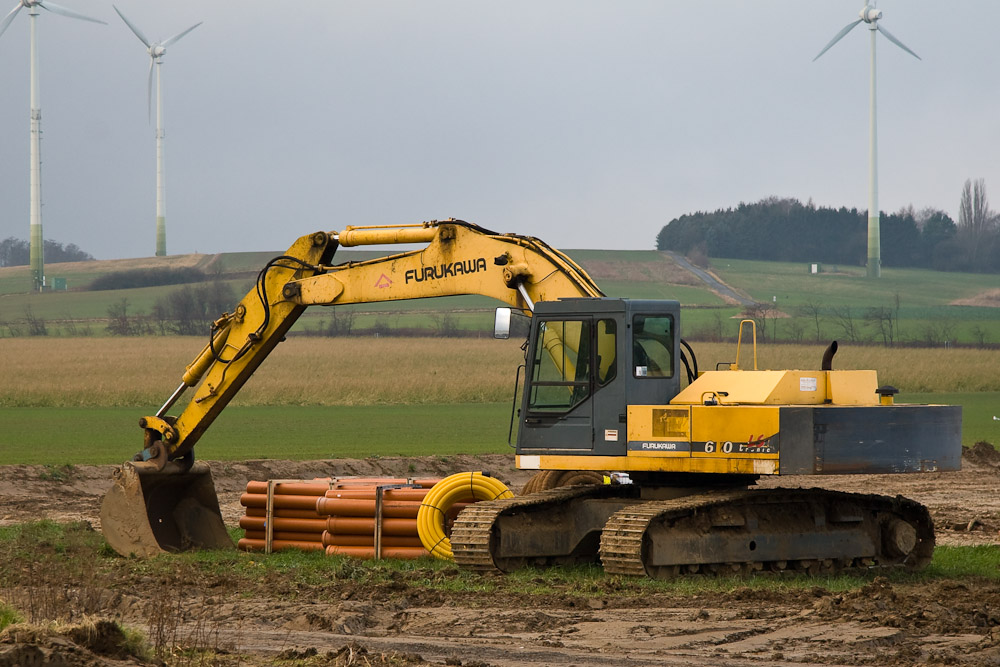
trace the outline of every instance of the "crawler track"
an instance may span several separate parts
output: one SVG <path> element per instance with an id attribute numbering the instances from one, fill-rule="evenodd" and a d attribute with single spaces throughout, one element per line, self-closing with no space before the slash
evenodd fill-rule
<path id="1" fill-rule="evenodd" d="M 930 562 L 934 545 L 933 523 L 925 506 L 905 498 L 846 493 L 816 489 L 770 489 L 707 494 L 632 506 L 619 511 L 606 523 L 601 542 L 601 559 L 608 573 L 666 578 L 688 574 L 747 573 L 760 570 L 830 573 L 853 569 L 904 567 L 918 569 Z"/>
<path id="2" fill-rule="evenodd" d="M 480 571 L 510 571 L 526 565 L 551 565 L 595 561 L 597 557 L 597 537 L 609 517 L 625 505 L 635 502 L 630 491 L 608 486 L 587 485 L 552 489 L 514 498 L 476 503 L 462 511 L 454 524 L 450 538 L 456 562 L 464 568 Z"/>
<path id="3" fill-rule="evenodd" d="M 597 561 L 598 553 L 608 573 L 663 578 L 696 574 L 749 573 L 762 570 L 829 573 L 853 569 L 904 567 L 918 570 L 930 561 L 934 544 L 933 524 L 926 507 L 905 498 L 846 493 L 816 489 L 740 489 L 685 496 L 674 500 L 644 502 L 635 497 L 636 490 L 628 487 L 589 486 L 555 489 L 506 500 L 478 503 L 465 510 L 456 521 L 450 541 L 459 566 L 479 571 L 509 571 L 527 565 L 547 565 Z"/>

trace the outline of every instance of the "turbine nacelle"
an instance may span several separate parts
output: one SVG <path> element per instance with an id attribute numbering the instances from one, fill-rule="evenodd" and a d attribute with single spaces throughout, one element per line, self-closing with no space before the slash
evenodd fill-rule
<path id="1" fill-rule="evenodd" d="M 154 59 L 158 59 L 166 53 L 166 49 L 160 44 L 155 44 L 147 49 L 150 56 Z"/>
<path id="2" fill-rule="evenodd" d="M 867 23 L 872 24 L 882 18 L 882 11 L 870 5 L 866 5 L 859 13 L 860 19 Z"/>

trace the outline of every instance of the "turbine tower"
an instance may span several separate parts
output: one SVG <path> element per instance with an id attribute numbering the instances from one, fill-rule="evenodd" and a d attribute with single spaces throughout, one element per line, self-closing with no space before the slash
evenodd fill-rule
<path id="1" fill-rule="evenodd" d="M 41 169 L 40 165 L 41 113 L 38 73 L 36 22 L 39 7 L 55 14 L 106 25 L 106 22 L 83 15 L 46 0 L 19 0 L 18 4 L 7 14 L 0 26 L 0 36 L 5 31 L 22 8 L 28 7 L 30 28 L 30 160 L 29 177 L 30 211 L 29 215 L 30 227 L 30 266 L 34 291 L 42 291 L 45 282 L 41 206 Z"/>
<path id="2" fill-rule="evenodd" d="M 165 207 L 164 139 L 161 73 L 162 58 L 165 54 L 167 47 L 175 43 L 202 23 L 202 21 L 169 38 L 158 42 L 150 42 L 140 30 L 124 16 L 118 8 L 113 5 L 114 9 L 129 28 L 146 47 L 150 57 L 150 65 L 147 86 L 147 104 L 148 114 L 151 115 L 151 95 L 154 65 L 156 70 L 157 107 L 156 120 L 156 242 L 155 256 L 166 256 Z"/>
<path id="3" fill-rule="evenodd" d="M 878 278 L 881 274 L 880 245 L 880 217 L 878 201 L 877 162 L 876 79 L 876 32 L 881 32 L 888 40 L 919 60 L 919 56 L 877 23 L 882 17 L 882 12 L 876 8 L 873 0 L 870 4 L 866 3 L 859 13 L 860 18 L 844 27 L 819 53 L 813 60 L 814 62 L 862 21 L 868 24 L 870 32 L 870 111 L 869 126 L 870 130 L 869 163 L 868 237 L 867 277 Z"/>

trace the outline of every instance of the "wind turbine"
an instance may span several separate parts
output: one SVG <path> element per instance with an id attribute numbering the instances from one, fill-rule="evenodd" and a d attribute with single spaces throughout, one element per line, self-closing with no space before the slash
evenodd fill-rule
<path id="1" fill-rule="evenodd" d="M 202 21 L 169 38 L 158 42 L 150 42 L 140 30 L 124 16 L 118 8 L 113 5 L 114 9 L 129 28 L 146 47 L 150 57 L 150 65 L 147 86 L 147 104 L 148 114 L 151 115 L 151 95 L 154 66 L 156 70 L 157 103 L 156 128 L 156 256 L 166 256 L 165 217 L 164 137 L 161 76 L 162 57 L 165 55 L 167 47 L 175 43 L 202 23 Z"/>
<path id="2" fill-rule="evenodd" d="M 888 40 L 919 60 L 919 56 L 878 23 L 882 16 L 882 11 L 876 8 L 873 0 L 870 4 L 866 3 L 859 13 L 860 18 L 844 27 L 819 53 L 813 60 L 814 62 L 855 27 L 863 22 L 868 24 L 870 32 L 871 53 L 870 68 L 870 124 L 869 169 L 868 238 L 867 277 L 876 278 L 881 276 L 880 255 L 880 216 L 878 202 L 876 92 L 876 32 L 881 32 Z"/>
<path id="3" fill-rule="evenodd" d="M 106 25 L 106 22 L 83 15 L 46 0 L 19 0 L 18 4 L 9 12 L 0 24 L 0 36 L 5 31 L 22 8 L 28 7 L 30 28 L 30 161 L 29 176 L 30 210 L 29 214 L 30 230 L 30 266 L 34 290 L 41 291 L 45 284 L 41 204 L 41 169 L 40 164 L 41 112 L 38 73 L 36 22 L 39 7 L 55 14 Z"/>

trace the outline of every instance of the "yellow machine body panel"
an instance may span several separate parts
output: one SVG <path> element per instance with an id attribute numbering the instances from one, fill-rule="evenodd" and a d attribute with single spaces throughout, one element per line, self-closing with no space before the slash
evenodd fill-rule
<path id="1" fill-rule="evenodd" d="M 699 405 L 710 399 L 725 404 L 775 405 L 818 405 L 830 403 L 841 405 L 874 405 L 878 403 L 876 390 L 878 386 L 877 373 L 872 370 L 832 370 L 828 371 L 808 370 L 723 370 L 704 372 L 692 383 L 671 400 L 671 404 Z"/>
<path id="2" fill-rule="evenodd" d="M 687 472 L 741 474 L 777 474 L 779 459 L 776 437 L 779 431 L 779 408 L 770 406 L 646 406 L 628 406 L 627 417 L 627 433 L 628 449 L 624 457 L 596 457 L 592 455 L 562 455 L 518 456 L 518 466 L 524 468 L 575 470 L 586 466 L 625 471 Z"/>

